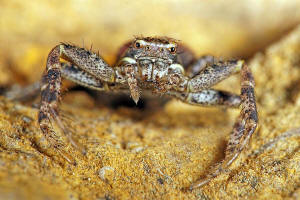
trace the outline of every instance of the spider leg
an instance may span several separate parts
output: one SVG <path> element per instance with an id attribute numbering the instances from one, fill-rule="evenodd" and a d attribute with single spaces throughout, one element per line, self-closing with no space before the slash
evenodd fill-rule
<path id="1" fill-rule="evenodd" d="M 200 73 L 189 79 L 187 87 L 187 91 L 192 93 L 202 91 L 202 90 L 211 88 L 214 85 L 223 80 L 231 75 L 240 71 L 242 66 L 244 62 L 240 60 L 236 61 L 237 60 L 231 60 L 233 61 L 219 62 L 211 64 L 210 64 L 200 71 Z"/>
<path id="2" fill-rule="evenodd" d="M 252 74 L 250 70 L 246 64 L 243 64 L 241 72 L 241 112 L 236 122 L 235 123 L 229 139 L 225 154 L 225 158 L 215 167 L 202 179 L 198 180 L 190 186 L 191 190 L 196 188 L 201 187 L 220 174 L 231 165 L 236 158 L 237 158 L 248 142 L 250 138 L 254 132 L 257 126 L 258 120 L 255 98 L 254 91 L 254 80 Z"/>
<path id="3" fill-rule="evenodd" d="M 59 123 L 57 124 L 62 127 L 62 123 L 58 115 L 58 107 L 57 103 L 60 92 L 58 89 L 60 86 L 60 76 L 59 81 L 55 86 L 55 78 L 57 78 L 57 74 L 61 75 L 58 70 L 53 69 L 51 73 L 50 73 L 50 77 L 46 74 L 42 77 L 41 95 L 42 99 L 40 109 L 38 116 L 38 121 L 42 132 L 52 147 L 59 152 L 62 157 L 70 163 L 75 165 L 76 163 L 72 156 L 65 151 L 63 147 L 63 143 L 59 140 L 59 136 L 52 130 L 52 120 Z M 67 131 L 63 127 L 63 132 Z M 48 83 L 49 77 L 50 81 Z M 52 73 L 56 74 L 51 74 Z"/>
<path id="4" fill-rule="evenodd" d="M 53 120 L 62 130 L 65 135 L 67 135 L 73 145 L 84 152 L 83 148 L 73 140 L 70 133 L 67 128 L 63 125 L 62 121 L 59 116 L 58 102 L 59 102 L 61 94 L 61 88 L 62 66 L 60 62 L 60 58 L 63 58 L 74 64 L 83 71 L 94 75 L 98 79 L 102 81 L 109 82 L 113 82 L 114 76 L 114 70 L 105 63 L 103 59 L 88 51 L 84 49 L 75 46 L 64 44 L 60 44 L 52 49 L 48 56 L 46 67 L 46 72 L 43 78 L 43 82 L 41 88 L 41 103 L 40 110 L 38 116 L 38 121 L 42 132 L 47 139 L 54 148 L 69 162 L 74 164 L 75 162 L 71 155 L 68 154 L 64 149 L 62 144 L 59 139 L 53 131 L 51 131 L 51 120 Z M 68 78 L 76 80 L 76 76 L 79 79 L 85 77 L 83 72 L 80 73 L 72 72 L 78 76 L 72 75 Z M 97 84 L 101 83 L 98 80 Z"/>
<path id="5" fill-rule="evenodd" d="M 205 90 L 203 90 L 199 92 L 194 93 L 174 92 L 168 92 L 167 94 L 176 98 L 186 103 L 193 104 L 191 105 L 211 106 L 220 106 L 233 107 L 237 108 L 241 104 L 241 100 L 240 96 L 229 92 L 217 90 L 209 89 Z"/>
<path id="6" fill-rule="evenodd" d="M 126 85 L 120 84 L 115 82 L 113 83 L 102 81 L 97 78 L 94 76 L 81 69 L 75 65 L 66 63 L 61 63 L 62 68 L 61 71 L 62 77 L 78 84 L 79 85 L 95 90 L 102 91 L 119 91 L 127 89 L 129 87 Z"/>
<path id="7" fill-rule="evenodd" d="M 66 44 L 60 44 L 55 48 L 59 49 L 59 56 L 75 65 L 82 70 L 87 72 L 95 77 L 100 80 L 107 82 L 114 82 L 114 69 L 109 66 L 101 57 L 83 48 L 80 48 L 72 45 Z"/>
<path id="8" fill-rule="evenodd" d="M 62 77 L 78 84 L 82 86 L 96 90 L 103 91 L 105 90 L 105 84 L 107 84 L 107 83 L 102 81 L 91 75 L 85 71 L 79 68 L 75 65 L 66 63 L 62 63 L 61 66 L 62 67 L 61 70 Z"/>

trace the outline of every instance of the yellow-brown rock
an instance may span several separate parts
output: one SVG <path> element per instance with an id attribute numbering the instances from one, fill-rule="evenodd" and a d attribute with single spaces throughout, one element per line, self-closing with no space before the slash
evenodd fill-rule
<path id="1" fill-rule="evenodd" d="M 87 150 L 87 155 L 83 156 L 69 145 L 67 149 L 76 159 L 78 165 L 74 166 L 61 159 L 42 136 L 37 123 L 37 109 L 28 104 L 10 101 L 1 96 L 0 101 L 0 199 L 171 199 L 300 199 L 300 26 L 270 46 L 263 52 L 257 53 L 248 62 L 254 73 L 260 124 L 249 145 L 226 173 L 221 175 L 202 188 L 187 193 L 181 190 L 206 173 L 210 167 L 223 158 L 227 139 L 239 110 L 227 110 L 220 108 L 203 108 L 186 105 L 175 100 L 171 101 L 163 108 L 151 114 L 128 108 L 113 109 L 102 105 L 84 92 L 67 92 L 61 104 L 64 120 L 73 131 L 73 135 Z M 50 49 L 59 41 L 68 41 L 81 44 L 83 38 L 88 45 L 94 43 L 94 49 L 100 49 L 105 58 L 111 63 L 118 47 L 133 35 L 142 34 L 168 35 L 186 41 L 197 54 L 210 53 L 226 57 L 249 56 L 280 36 L 299 21 L 299 1 L 286 1 L 279 6 L 267 1 L 255 4 L 257 12 L 251 11 L 248 4 L 255 1 L 234 1 L 203 3 L 194 0 L 181 3 L 173 1 L 136 1 L 131 3 L 82 1 L 53 1 L 49 3 L 30 1 L 26 2 L 17 0 L 3 2 L 0 14 L 3 23 L 0 23 L 0 85 L 10 85 L 14 82 L 25 84 L 38 80 L 44 68 L 43 64 Z M 233 76 L 216 87 L 239 92 L 239 76 Z M 271 3 L 275 9 L 270 9 Z"/>

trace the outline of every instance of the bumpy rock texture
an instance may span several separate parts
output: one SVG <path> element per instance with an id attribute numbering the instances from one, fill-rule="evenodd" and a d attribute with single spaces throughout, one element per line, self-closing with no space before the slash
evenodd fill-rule
<path id="1" fill-rule="evenodd" d="M 221 175 L 202 188 L 189 192 L 183 192 L 180 188 L 185 187 L 206 173 L 209 168 L 224 157 L 224 151 L 230 131 L 239 111 L 219 108 L 203 108 L 186 105 L 175 100 L 170 102 L 166 106 L 151 113 L 129 108 L 113 109 L 102 105 L 82 91 L 78 91 L 66 93 L 61 105 L 64 120 L 74 132 L 74 137 L 88 149 L 85 157 L 70 146 L 66 147 L 76 159 L 77 166 L 70 165 L 59 157 L 48 145 L 40 131 L 37 122 L 37 109 L 28 104 L 12 102 L 1 96 L 0 101 L 0 199 L 239 199 L 265 199 L 300 198 L 300 26 L 267 48 L 263 53 L 257 53 L 248 62 L 254 74 L 255 79 L 260 125 L 247 148 L 225 174 Z M 22 4 L 20 0 L 13 3 L 4 3 L 3 10 L 0 14 L 6 27 L 1 27 L 0 74 L 1 85 L 9 85 L 15 82 L 25 84 L 38 79 L 42 70 L 41 66 L 45 61 L 48 51 L 56 42 L 89 37 L 104 54 L 106 59 L 111 62 L 117 46 L 135 34 L 152 34 L 173 36 L 188 42 L 193 49 L 200 55 L 197 45 L 201 43 L 204 51 L 227 57 L 235 57 L 241 55 L 252 55 L 255 50 L 280 35 L 296 23 L 299 16 L 292 15 L 297 7 L 293 0 L 274 9 L 269 9 L 267 1 L 262 5 L 256 4 L 259 11 L 255 15 L 246 9 L 248 4 L 222 5 L 223 10 L 218 7 L 218 1 L 205 6 L 210 9 L 210 14 L 198 14 L 196 1 L 186 1 L 186 7 L 166 1 L 168 3 L 153 3 L 159 10 L 160 16 L 170 16 L 168 24 L 158 16 L 143 18 L 147 23 L 140 21 L 139 15 L 147 16 L 147 12 L 140 12 L 147 4 L 135 3 L 124 10 L 118 11 L 119 5 L 99 3 L 99 14 L 90 1 L 82 6 L 79 1 L 73 4 L 63 3 L 59 7 L 54 3 Z M 216 87 L 239 93 L 239 76 L 233 76 Z M 286 22 L 269 23 L 268 12 L 272 14 L 281 13 L 280 19 Z M 245 25 L 241 25 L 245 19 L 235 19 L 241 12 L 248 21 L 249 31 L 244 30 Z M 55 11 L 66 16 L 66 20 L 52 16 Z M 226 29 L 223 42 L 215 36 Z M 193 8 L 195 14 L 187 14 L 188 5 Z M 200 32 L 202 27 L 202 35 L 197 38 L 194 34 L 195 29 Z M 118 12 L 119 24 L 114 16 L 111 12 Z M 180 21 L 172 20 L 172 16 L 186 19 Z M 95 27 L 98 21 L 105 29 Z M 252 27 L 258 23 L 265 25 L 258 28 Z M 230 16 L 229 7 L 235 13 Z M 177 24 L 185 24 L 185 30 Z M 158 27 L 149 26 L 158 22 Z M 90 30 L 88 36 L 83 34 Z M 205 23 L 206 18 L 211 26 Z M 215 31 L 219 31 L 214 35 L 210 34 Z M 54 11 L 46 14 L 49 9 Z M 265 17 L 265 22 L 260 17 Z M 42 29 L 37 28 L 41 24 Z"/>

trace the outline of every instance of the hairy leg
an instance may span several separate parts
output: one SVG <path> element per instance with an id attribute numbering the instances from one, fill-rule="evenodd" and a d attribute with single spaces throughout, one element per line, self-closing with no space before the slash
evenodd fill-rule
<path id="1" fill-rule="evenodd" d="M 59 126 L 62 131 L 69 139 L 72 145 L 84 152 L 83 148 L 78 144 L 75 141 L 72 137 L 70 131 L 63 125 L 62 121 L 59 116 L 59 112 L 58 105 L 60 99 L 61 93 L 60 94 L 61 87 L 62 67 L 60 62 L 60 58 L 64 58 L 77 66 L 84 71 L 90 74 L 94 74 L 99 80 L 105 81 L 112 82 L 114 78 L 114 73 L 113 69 L 108 66 L 103 60 L 103 59 L 88 51 L 74 46 L 65 44 L 61 44 L 52 49 L 47 59 L 46 72 L 43 79 L 43 83 L 41 87 L 41 102 L 40 111 L 38 115 L 38 120 L 42 131 L 44 135 L 50 143 L 52 147 L 59 151 L 62 156 L 70 163 L 75 163 L 71 155 L 64 151 L 63 145 L 60 141 L 58 136 L 53 131 L 51 125 L 51 121 L 53 121 Z M 83 73 L 77 73 L 77 75 L 80 74 L 82 79 Z"/>
<path id="2" fill-rule="evenodd" d="M 201 72 L 192 78 L 188 80 L 187 91 L 193 93 L 201 91 L 205 89 L 209 89 L 210 88 L 214 85 L 223 80 L 231 75 L 240 71 L 244 63 L 245 62 L 241 60 L 235 61 L 237 60 L 231 60 L 233 61 L 218 62 L 211 64 L 210 64 L 200 71 Z"/>
<path id="3" fill-rule="evenodd" d="M 241 101 L 242 99 L 241 106 L 241 112 L 234 126 L 227 146 L 224 160 L 222 161 L 215 167 L 202 179 L 200 179 L 191 185 L 189 189 L 193 189 L 201 187 L 220 174 L 232 164 L 235 159 L 236 159 L 247 144 L 250 138 L 254 132 L 257 126 L 258 120 L 255 98 L 254 91 L 254 80 L 251 72 L 247 65 L 244 64 L 241 71 Z"/>
<path id="4" fill-rule="evenodd" d="M 80 48 L 72 45 L 66 44 L 62 44 L 55 47 L 60 50 L 59 51 L 59 56 L 75 65 L 79 68 L 91 74 L 98 79 L 102 81 L 109 82 L 114 82 L 114 71 L 101 57 L 96 54 L 89 51 L 83 48 Z"/>

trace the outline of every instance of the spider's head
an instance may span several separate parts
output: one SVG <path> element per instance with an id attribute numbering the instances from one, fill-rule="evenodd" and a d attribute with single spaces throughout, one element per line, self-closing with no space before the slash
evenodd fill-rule
<path id="1" fill-rule="evenodd" d="M 173 39 L 165 37 L 139 37 L 134 40 L 131 45 L 130 52 L 131 55 L 134 59 L 139 60 L 152 60 L 153 62 L 158 61 L 167 62 L 165 63 L 171 64 L 176 62 L 177 58 L 177 41 Z"/>
<path id="2" fill-rule="evenodd" d="M 134 39 L 128 46 L 125 52 L 123 57 L 120 61 L 120 63 L 124 62 L 133 64 L 137 64 L 139 72 L 138 74 L 139 78 L 137 79 L 143 80 L 149 82 L 156 83 L 160 82 L 167 77 L 170 73 L 184 73 L 184 68 L 180 63 L 178 57 L 177 48 L 181 48 L 180 47 L 176 40 L 170 38 L 164 37 L 142 37 Z"/>
<path id="3" fill-rule="evenodd" d="M 178 57 L 177 50 L 178 44 L 176 40 L 170 38 L 164 37 L 139 37 L 132 41 L 132 43 L 125 46 L 125 47 L 121 52 L 125 50 L 125 54 L 121 53 L 123 55 L 121 60 L 119 62 L 122 67 L 122 63 L 128 64 L 131 66 L 138 66 L 137 71 L 133 71 L 131 68 L 132 73 L 137 73 L 132 77 L 127 77 L 126 81 L 128 82 L 131 93 L 131 95 L 135 102 L 137 102 L 139 98 L 139 91 L 137 82 L 140 81 L 144 83 L 142 85 L 149 82 L 153 88 L 153 85 L 160 86 L 167 83 L 169 79 L 169 75 L 180 74 L 184 73 L 184 69 L 181 64 L 178 63 Z M 126 64 L 124 67 L 128 67 Z"/>

